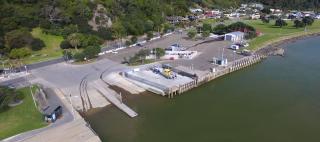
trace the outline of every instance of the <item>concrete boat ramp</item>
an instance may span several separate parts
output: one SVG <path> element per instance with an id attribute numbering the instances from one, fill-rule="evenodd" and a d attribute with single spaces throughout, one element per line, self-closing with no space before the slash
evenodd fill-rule
<path id="1" fill-rule="evenodd" d="M 106 86 L 106 83 L 101 80 L 98 80 L 94 82 L 94 85 L 98 92 L 106 98 L 109 102 L 113 104 L 128 115 L 133 118 L 134 117 L 138 116 L 138 114 L 122 102 L 122 96 Z"/>

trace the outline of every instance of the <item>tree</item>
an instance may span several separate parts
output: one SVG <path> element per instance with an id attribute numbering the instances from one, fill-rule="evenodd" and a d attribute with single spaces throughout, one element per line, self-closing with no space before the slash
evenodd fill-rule
<path id="1" fill-rule="evenodd" d="M 70 34 L 67 38 L 67 39 L 71 46 L 75 48 L 77 51 L 78 49 L 78 45 L 79 47 L 81 43 L 80 42 L 81 34 L 77 33 L 72 33 L 74 34 Z"/>
<path id="2" fill-rule="evenodd" d="M 314 23 L 314 19 L 310 17 L 304 17 L 302 20 L 302 21 L 306 26 L 310 26 Z"/>
<path id="3" fill-rule="evenodd" d="M 63 49 L 68 49 L 72 47 L 68 41 L 66 40 L 62 41 L 60 44 L 60 48 Z"/>
<path id="4" fill-rule="evenodd" d="M 203 31 L 207 31 L 211 32 L 212 30 L 212 28 L 211 24 L 207 23 L 203 23 L 202 29 Z"/>
<path id="5" fill-rule="evenodd" d="M 277 19 L 275 23 L 275 26 L 277 26 L 281 28 L 284 26 L 287 26 L 288 25 L 287 22 L 282 19 Z"/>
<path id="6" fill-rule="evenodd" d="M 189 38 L 194 39 L 194 37 L 195 37 L 197 33 L 196 29 L 192 28 L 193 29 L 189 29 L 187 34 Z"/>
<path id="7" fill-rule="evenodd" d="M 135 44 L 136 42 L 137 44 L 138 38 L 136 36 L 132 36 L 131 39 L 131 43 Z"/>
<path id="8" fill-rule="evenodd" d="M 298 20 L 295 20 L 294 23 L 294 27 L 299 28 L 306 26 L 305 25 L 302 21 Z"/>
<path id="9" fill-rule="evenodd" d="M 152 39 L 154 35 L 153 36 L 153 32 L 149 31 L 148 33 L 147 31 L 147 40 L 151 40 Z"/>
<path id="10" fill-rule="evenodd" d="M 18 29 L 11 31 L 7 33 L 6 33 L 5 37 L 5 41 L 6 45 L 8 45 L 10 49 L 17 48 L 21 48 L 31 44 L 33 40 L 33 38 L 29 31 L 26 29 Z"/>
<path id="11" fill-rule="evenodd" d="M 208 31 L 203 31 L 202 36 L 204 38 L 206 38 L 210 36 L 210 32 Z"/>
<path id="12" fill-rule="evenodd" d="M 265 8 L 261 10 L 262 13 L 267 14 L 271 14 L 271 10 L 269 8 Z"/>
<path id="13" fill-rule="evenodd" d="M 163 33 L 165 33 L 174 31 L 174 26 L 172 24 L 166 23 L 165 23 L 163 27 Z"/>
<path id="14" fill-rule="evenodd" d="M 261 20 L 263 23 L 269 23 L 270 21 L 268 18 L 264 17 L 262 17 Z"/>
<path id="15" fill-rule="evenodd" d="M 112 28 L 112 30 L 114 38 L 119 40 L 123 38 L 122 37 L 125 35 L 125 31 L 126 32 L 124 27 L 121 22 L 122 21 L 117 20 L 113 23 Z M 121 44 L 121 41 L 120 42 Z"/>
<path id="16" fill-rule="evenodd" d="M 82 53 L 83 53 L 83 54 L 87 60 L 90 59 L 92 59 L 96 57 L 101 51 L 101 47 L 99 46 L 89 46 L 85 48 Z"/>
<path id="17" fill-rule="evenodd" d="M 112 40 L 113 39 L 113 35 L 111 29 L 109 28 L 102 27 L 98 27 L 98 32 L 97 30 L 98 36 L 99 36 L 104 39 L 108 40 Z"/>
<path id="18" fill-rule="evenodd" d="M 148 20 L 144 23 L 146 24 L 144 26 L 145 32 L 153 31 L 154 26 L 154 22 L 150 20 Z"/>
<path id="19" fill-rule="evenodd" d="M 16 90 L 6 87 L 1 87 L 0 85 L 0 111 L 7 108 L 9 103 L 10 103 L 14 100 L 16 92 L 14 91 Z"/>
<path id="20" fill-rule="evenodd" d="M 84 61 L 85 59 L 85 54 L 84 56 L 83 52 L 78 52 L 74 54 L 73 57 L 74 58 L 76 62 Z"/>
<path id="21" fill-rule="evenodd" d="M 154 51 L 156 55 L 157 58 L 159 58 L 165 55 L 165 50 L 162 48 L 155 48 Z"/>
<path id="22" fill-rule="evenodd" d="M 38 51 L 42 49 L 44 46 L 45 48 L 45 45 L 43 41 L 40 39 L 36 38 L 32 41 L 31 45 L 31 49 L 34 51 Z"/>
<path id="23" fill-rule="evenodd" d="M 220 35 L 222 35 L 226 33 L 226 26 L 223 24 L 219 24 L 213 28 L 213 33 Z"/>

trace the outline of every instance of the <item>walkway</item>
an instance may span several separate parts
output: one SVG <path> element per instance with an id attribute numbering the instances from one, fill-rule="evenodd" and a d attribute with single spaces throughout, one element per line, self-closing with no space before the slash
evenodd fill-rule
<path id="1" fill-rule="evenodd" d="M 112 90 L 106 87 L 107 86 L 106 83 L 101 80 L 98 80 L 94 82 L 96 88 L 102 95 L 106 97 L 106 99 L 117 107 L 124 112 L 128 114 L 132 118 L 137 116 L 138 114 L 126 105 L 120 101 L 122 99 L 119 99 L 121 96 L 119 94 Z M 118 98 L 117 97 L 118 95 Z"/>

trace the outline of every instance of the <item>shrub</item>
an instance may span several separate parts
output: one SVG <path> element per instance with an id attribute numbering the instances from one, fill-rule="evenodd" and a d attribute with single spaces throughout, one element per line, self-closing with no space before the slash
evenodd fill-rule
<path id="1" fill-rule="evenodd" d="M 104 27 L 98 27 L 98 31 L 97 32 L 98 36 L 106 40 L 112 40 L 113 39 L 113 35 L 111 29 L 108 29 Z"/>
<path id="2" fill-rule="evenodd" d="M 213 28 L 213 33 L 220 35 L 222 35 L 226 33 L 226 29 L 227 30 L 225 25 L 224 24 L 220 24 L 216 26 Z"/>
<path id="3" fill-rule="evenodd" d="M 72 48 L 72 47 L 68 41 L 66 40 L 62 41 L 60 44 L 60 48 L 63 49 L 67 49 Z"/>
<path id="4" fill-rule="evenodd" d="M 13 59 L 19 59 L 30 55 L 31 53 L 31 51 L 26 48 L 21 48 L 17 49 L 12 49 L 9 54 L 9 57 Z"/>
<path id="5" fill-rule="evenodd" d="M 138 39 L 136 36 L 132 36 L 131 38 L 131 42 L 134 44 L 135 43 L 137 43 Z"/>
<path id="6" fill-rule="evenodd" d="M 126 46 L 130 46 L 132 44 L 131 41 L 127 40 L 125 43 Z"/>
<path id="7" fill-rule="evenodd" d="M 153 38 L 154 35 L 153 34 L 150 30 L 148 33 L 147 31 L 147 40 L 151 40 L 149 39 Z"/>
<path id="8" fill-rule="evenodd" d="M 82 52 L 78 52 L 74 54 L 73 57 L 74 58 L 76 62 L 83 61 L 84 61 L 85 57 L 85 56 Z"/>
<path id="9" fill-rule="evenodd" d="M 82 53 L 87 60 L 90 59 L 92 59 L 96 57 L 101 51 L 101 47 L 99 46 L 90 46 L 86 48 L 85 48 Z"/>
<path id="10" fill-rule="evenodd" d="M 45 45 L 43 41 L 40 39 L 36 38 L 32 41 L 31 45 L 31 49 L 34 51 L 38 51 L 42 49 L 44 46 L 45 48 Z"/>
<path id="11" fill-rule="evenodd" d="M 279 19 L 276 20 L 275 25 L 275 26 L 279 26 L 280 28 L 284 26 L 285 26 L 289 25 L 285 22 L 287 21 L 283 21 L 285 20 L 279 18 Z"/>
<path id="12" fill-rule="evenodd" d="M 189 30 L 187 34 L 189 38 L 193 39 L 195 37 L 197 33 L 196 29 L 193 28 Z"/>

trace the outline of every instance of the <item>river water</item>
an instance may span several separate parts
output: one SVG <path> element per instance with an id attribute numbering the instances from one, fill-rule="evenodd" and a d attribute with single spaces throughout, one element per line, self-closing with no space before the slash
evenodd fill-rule
<path id="1" fill-rule="evenodd" d="M 127 104 L 139 113 L 139 117 L 131 119 L 125 114 L 112 106 L 92 111 L 86 116 L 92 127 L 98 134 L 104 142 L 320 142 L 320 36 L 299 41 L 286 45 L 286 53 L 285 57 L 271 57 L 261 63 L 215 80 L 192 90 L 180 96 L 170 99 L 150 94 L 144 94 L 137 96 L 130 96 Z"/>

